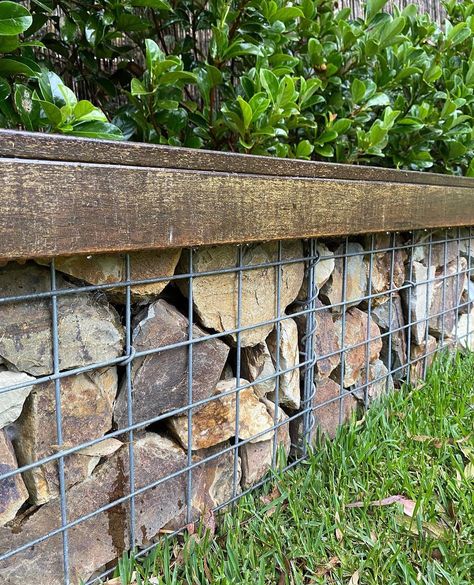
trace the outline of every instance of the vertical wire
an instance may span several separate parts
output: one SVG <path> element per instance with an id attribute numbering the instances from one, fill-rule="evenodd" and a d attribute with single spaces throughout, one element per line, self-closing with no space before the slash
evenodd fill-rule
<path id="1" fill-rule="evenodd" d="M 314 337 L 316 333 L 316 300 L 318 293 L 315 273 L 319 257 L 317 250 L 317 240 L 312 238 L 309 242 L 309 259 L 307 265 L 306 279 L 307 281 L 307 298 L 305 303 L 306 315 L 306 327 L 305 334 L 302 340 L 304 347 L 303 356 L 306 364 L 303 371 L 303 398 L 301 402 L 303 413 L 302 423 L 303 431 L 301 435 L 301 452 L 303 457 L 307 456 L 307 448 L 311 438 L 311 431 L 314 424 L 313 401 L 316 391 L 316 387 L 314 379 L 314 369 L 317 362 L 317 357 L 314 345 Z"/>
<path id="2" fill-rule="evenodd" d="M 192 469 L 189 468 L 192 464 L 192 458 L 193 436 L 192 424 L 193 384 L 193 274 L 193 249 L 189 248 L 188 285 L 188 359 L 187 398 L 188 411 L 187 412 L 187 463 L 188 469 L 187 474 L 186 507 L 186 518 L 187 524 L 192 523 L 192 492 L 193 486 Z"/>
<path id="3" fill-rule="evenodd" d="M 447 275 L 447 269 L 448 239 L 447 241 L 448 235 L 447 231 L 446 229 L 444 234 L 443 249 L 443 269 L 442 292 L 441 327 L 441 341 L 440 348 L 443 349 L 445 342 L 445 321 L 446 315 L 445 311 L 446 305 L 446 297 Z"/>
<path id="4" fill-rule="evenodd" d="M 343 278 L 341 296 L 342 305 L 341 307 L 342 311 L 341 324 L 341 366 L 339 405 L 339 425 L 341 425 L 343 420 L 343 404 L 344 388 L 345 366 L 345 344 L 346 322 L 346 307 L 347 301 L 346 297 L 347 287 L 347 265 L 348 243 L 348 237 L 346 237 L 344 242 L 343 265 Z"/>
<path id="5" fill-rule="evenodd" d="M 466 329 L 466 349 L 470 348 L 471 335 L 474 335 L 474 333 L 471 334 L 470 319 L 471 314 L 473 311 L 473 305 L 470 301 L 470 297 L 468 295 L 468 299 L 467 308 L 468 310 L 466 322 L 467 322 Z M 472 252 L 471 247 L 472 231 L 472 227 L 469 227 L 468 250 L 467 249 L 468 263 L 468 268 L 467 272 L 468 288 L 470 283 L 471 277 L 471 254 Z M 473 320 L 474 322 L 474 315 Z"/>
<path id="6" fill-rule="evenodd" d="M 435 283 L 431 277 L 432 251 L 432 233 L 430 230 L 429 241 L 428 264 L 427 268 L 426 289 L 425 316 L 425 344 L 423 366 L 423 378 L 425 378 L 427 370 L 429 357 L 428 352 L 429 329 L 431 308 L 430 297 L 431 297 L 430 292 L 433 288 Z"/>
<path id="7" fill-rule="evenodd" d="M 372 309 L 372 284 L 373 264 L 373 260 L 375 245 L 375 236 L 371 234 L 371 239 L 369 259 L 368 284 L 368 308 L 367 313 L 368 317 L 367 322 L 367 331 L 366 335 L 367 341 L 365 348 L 365 355 L 366 383 L 364 389 L 364 407 L 367 411 L 369 404 L 369 396 L 370 368 L 370 351 L 371 333 L 370 329 Z"/>
<path id="8" fill-rule="evenodd" d="M 51 295 L 52 337 L 53 361 L 53 371 L 56 376 L 60 372 L 59 357 L 58 309 L 57 295 L 53 293 L 57 290 L 55 262 L 54 258 L 51 262 L 50 273 Z M 60 501 L 61 527 L 66 526 L 68 522 L 66 489 L 65 480 L 65 467 L 64 456 L 58 457 L 58 469 Z M 63 444 L 62 416 L 61 395 L 61 381 L 57 377 L 54 382 L 56 423 L 57 442 L 60 449 Z M 69 547 L 68 532 L 66 528 L 62 533 L 62 541 L 63 561 L 64 585 L 70 585 L 69 554 Z"/>
<path id="9" fill-rule="evenodd" d="M 460 244 L 461 232 L 460 228 L 457 228 L 456 235 L 456 286 L 455 297 L 456 301 L 455 312 L 455 326 L 454 330 L 455 348 L 459 347 L 458 346 L 458 322 L 459 318 L 460 304 L 462 301 L 462 296 L 463 290 L 460 290 L 460 253 L 461 255 Z M 467 289 L 468 301 L 469 299 L 469 286 Z"/>
<path id="10" fill-rule="evenodd" d="M 237 280 L 238 290 L 236 324 L 237 333 L 236 346 L 236 377 L 235 430 L 234 441 L 235 447 L 234 451 L 233 472 L 233 480 L 232 484 L 233 498 L 237 495 L 238 472 L 239 464 L 238 446 L 240 431 L 240 397 L 241 375 L 241 327 L 242 305 L 242 281 L 243 245 L 237 245 Z"/>
<path id="11" fill-rule="evenodd" d="M 126 294 L 125 319 L 126 337 L 126 354 L 128 357 L 126 365 L 127 414 L 127 423 L 129 427 L 133 425 L 133 401 L 132 378 L 131 374 L 132 370 L 132 343 L 131 320 L 131 286 L 127 283 L 125 292 Z M 135 472 L 134 449 L 134 431 L 129 429 L 128 433 L 129 477 L 129 484 L 130 494 L 134 494 L 135 490 Z M 136 518 L 135 496 L 130 497 L 130 548 L 134 551 L 136 540 L 135 524 Z M 125 265 L 126 281 L 130 284 L 131 276 L 131 269 L 130 256 L 127 252 L 125 256 Z"/>
<path id="12" fill-rule="evenodd" d="M 389 384 L 392 373 L 392 332 L 393 328 L 392 324 L 393 316 L 393 299 L 394 277 L 395 251 L 396 239 L 395 234 L 391 234 L 390 239 L 390 248 L 391 246 L 390 257 L 389 294 L 389 313 L 388 320 L 389 324 L 388 337 L 388 348 L 387 365 L 388 373 L 386 379 L 385 392 L 388 393 L 389 389 Z"/>
<path id="13" fill-rule="evenodd" d="M 406 361 L 407 365 L 406 378 L 407 384 L 411 384 L 411 360 L 412 338 L 412 303 L 413 291 L 415 286 L 413 282 L 413 268 L 414 256 L 415 232 L 412 232 L 409 256 L 409 273 L 408 282 L 410 285 L 407 292 L 408 297 L 407 308 L 408 321 L 407 325 L 406 350 Z"/>
<path id="14" fill-rule="evenodd" d="M 281 288 L 282 268 L 281 264 L 282 256 L 282 244 L 280 239 L 278 242 L 278 250 L 277 254 L 278 258 L 278 262 L 276 276 L 276 315 L 277 319 L 276 326 L 276 347 L 275 368 L 276 372 L 275 385 L 275 394 L 274 427 L 275 427 L 273 439 L 272 460 L 272 468 L 275 469 L 277 464 L 278 434 L 278 424 L 280 381 L 280 356 L 281 334 L 281 324 L 280 320 L 281 308 Z"/>

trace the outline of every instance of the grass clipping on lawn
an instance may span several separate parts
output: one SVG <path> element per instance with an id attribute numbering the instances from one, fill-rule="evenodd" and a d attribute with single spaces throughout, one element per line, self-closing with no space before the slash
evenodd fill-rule
<path id="1" fill-rule="evenodd" d="M 430 371 L 425 383 L 416 388 L 406 388 L 387 397 L 372 407 L 363 420 L 341 428 L 334 442 L 322 440 L 306 462 L 276 478 L 263 489 L 245 497 L 215 523 L 205 519 L 201 528 L 190 526 L 183 538 L 165 539 L 146 560 L 121 559 L 120 576 L 109 583 L 121 585 L 218 584 L 280 585 L 339 584 L 473 584 L 474 575 L 474 355 L 458 355 L 439 358 Z"/>

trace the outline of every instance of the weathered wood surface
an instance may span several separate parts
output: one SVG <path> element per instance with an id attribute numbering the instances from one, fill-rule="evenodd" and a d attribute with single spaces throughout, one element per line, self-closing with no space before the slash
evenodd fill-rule
<path id="1" fill-rule="evenodd" d="M 91 141 L 75 140 L 53 137 L 18 135 L 2 131 L 0 135 L 0 234 L 0 259 L 22 258 L 210 244 L 352 234 L 474 224 L 474 180 L 429 175 L 425 184 L 419 181 L 426 176 L 416 172 L 418 181 L 399 180 L 392 180 L 399 172 L 359 167 L 355 175 L 352 167 L 204 153 L 204 164 L 199 164 L 201 152 Z M 286 169 L 283 163 L 289 163 L 293 173 L 269 173 L 269 167 Z M 337 168 L 351 178 L 331 177 L 330 166 Z M 224 159 L 228 161 L 227 170 L 241 161 L 239 172 L 223 172 Z M 78 162 L 85 158 L 103 161 L 110 156 L 115 164 L 96 162 Z M 192 164 L 212 169 L 215 157 L 217 170 L 193 170 Z M 130 164 L 139 157 L 146 166 Z M 13 141 L 16 153 L 5 147 Z M 165 168 L 173 163 L 171 153 L 175 158 L 175 168 Z M 61 156 L 73 161 L 54 161 Z"/>
<path id="2" fill-rule="evenodd" d="M 0 130 L 0 157 L 9 157 L 58 161 L 85 162 L 181 169 L 282 176 L 355 180 L 402 182 L 424 184 L 464 186 L 473 187 L 472 179 L 431 173 L 406 171 L 375 167 L 295 160 L 221 152 L 128 142 L 116 142 L 91 139 L 80 139 L 58 135 Z"/>

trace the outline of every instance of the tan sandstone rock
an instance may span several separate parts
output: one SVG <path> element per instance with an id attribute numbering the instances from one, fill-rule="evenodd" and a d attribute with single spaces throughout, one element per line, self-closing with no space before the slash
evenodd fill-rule
<path id="1" fill-rule="evenodd" d="M 227 440 L 235 435 L 236 427 L 236 392 L 231 391 L 236 388 L 236 379 L 219 381 L 215 389 L 216 399 L 206 404 L 192 416 L 192 450 L 206 449 Z M 263 432 L 272 427 L 273 421 L 263 403 L 259 401 L 252 388 L 249 387 L 239 391 L 239 438 L 244 439 L 250 439 L 254 442 L 266 441 L 273 436 L 273 431 Z M 170 429 L 184 447 L 188 447 L 188 416 L 184 415 L 170 418 L 168 422 Z M 240 385 L 248 384 L 247 380 L 241 379 Z M 219 397 L 219 394 L 223 394 L 232 392 L 225 396 Z"/>
<path id="2" fill-rule="evenodd" d="M 80 579 L 87 580 L 96 570 L 119 557 L 124 551 L 129 549 L 130 514 L 128 501 L 98 514 L 68 530 L 71 583 L 78 583 Z M 130 491 L 129 475 L 128 446 L 124 446 L 96 469 L 92 476 L 81 483 L 71 487 L 67 494 L 68 512 L 68 521 L 72 522 L 79 518 L 128 495 Z M 62 563 L 62 538 L 60 533 L 0 563 L 0 573 L 3 585 L 64 585 Z M 185 474 L 167 480 L 135 497 L 136 546 L 142 546 L 148 542 L 173 518 L 181 513 L 185 504 Z M 135 472 L 135 489 L 144 488 L 185 467 L 186 455 L 181 448 L 168 439 L 157 434 L 149 433 L 134 442 Z M 0 550 L 4 551 L 21 546 L 61 526 L 59 499 L 49 502 L 11 527 L 0 528 Z"/>
<path id="3" fill-rule="evenodd" d="M 361 401 L 365 402 L 365 398 L 367 395 L 367 402 L 370 406 L 370 403 L 393 390 L 394 386 L 393 378 L 388 369 L 382 360 L 377 360 L 369 365 L 369 372 L 368 379 L 365 374 L 357 381 L 354 395 Z"/>
<path id="4" fill-rule="evenodd" d="M 126 281 L 126 254 L 96 254 L 95 255 L 64 257 L 56 257 L 55 264 L 57 270 L 93 285 L 109 284 Z M 159 278 L 173 275 L 181 254 L 181 249 L 169 249 L 165 250 L 147 250 L 135 252 L 130 252 L 130 268 L 132 280 L 143 280 L 153 278 Z M 149 301 L 157 297 L 169 282 L 167 279 L 156 283 L 134 285 L 130 288 L 133 301 Z M 119 302 L 123 302 L 125 298 L 125 286 L 114 289 L 105 289 L 106 294 Z M 49 260 L 36 260 L 40 264 L 49 264 Z"/>
<path id="5" fill-rule="evenodd" d="M 188 404 L 188 382 L 189 348 L 184 346 L 155 353 L 134 360 L 132 364 L 133 416 L 134 423 L 143 421 Z M 188 341 L 189 320 L 162 298 L 147 307 L 137 318 L 137 323 L 133 332 L 133 346 L 138 352 Z M 193 403 L 211 396 L 224 368 L 229 351 L 229 347 L 217 338 L 194 344 L 193 351 L 192 384 Z M 124 379 L 115 407 L 114 418 L 120 429 L 127 425 L 127 393 Z M 197 339 L 207 335 L 202 329 L 193 325 L 193 338 Z M 196 407 L 195 412 L 200 408 Z"/>
<path id="6" fill-rule="evenodd" d="M 193 300 L 195 309 L 203 325 L 208 328 L 221 332 L 237 328 L 239 279 L 236 272 L 217 275 L 197 276 L 193 279 Z M 277 266 L 242 271 L 242 284 L 241 327 L 247 327 L 276 318 Z M 193 253 L 193 268 L 196 273 L 237 267 L 238 250 L 236 246 L 225 245 L 200 248 Z M 300 262 L 281 265 L 280 311 L 282 315 L 287 306 L 296 299 L 302 285 L 304 272 L 304 264 Z M 248 266 L 278 261 L 278 242 L 267 242 L 243 247 L 243 265 Z M 273 323 L 243 331 L 240 336 L 241 347 L 254 346 L 264 341 L 273 328 Z M 282 242 L 282 260 L 298 259 L 303 257 L 303 247 L 301 241 Z M 184 254 L 178 266 L 179 273 L 189 272 L 189 258 Z M 189 294 L 187 280 L 177 282 L 185 297 Z M 231 338 L 235 344 L 237 336 L 232 333 Z"/>
<path id="7" fill-rule="evenodd" d="M 371 273 L 371 293 L 376 295 L 371 302 L 375 305 L 386 302 L 387 296 L 381 294 L 393 288 L 399 288 L 405 283 L 405 267 L 404 262 L 407 254 L 401 250 L 396 250 L 392 253 L 386 251 L 372 254 L 372 267 L 370 270 L 370 256 L 367 260 L 367 274 Z M 382 249 L 385 250 L 391 247 L 392 243 L 392 236 L 385 234 L 377 234 L 374 239 L 374 250 Z M 391 276 L 393 276 L 393 280 L 391 283 Z"/>
<path id="8" fill-rule="evenodd" d="M 367 271 L 364 259 L 365 252 L 363 247 L 358 243 L 351 242 L 346 246 L 342 243 L 335 252 L 336 257 L 346 253 L 349 255 L 345 259 L 341 257 L 335 259 L 335 268 L 328 282 L 322 287 L 321 296 L 326 303 L 332 305 L 346 301 L 345 307 L 357 306 L 361 302 L 367 291 Z M 342 305 L 338 305 L 333 308 L 334 312 L 341 313 L 344 309 Z M 344 279 L 345 281 L 345 296 L 344 293 Z"/>
<path id="9" fill-rule="evenodd" d="M 470 313 L 461 315 L 458 322 L 457 333 L 459 344 L 463 347 L 472 351 L 474 351 L 474 308 Z"/>
<path id="10" fill-rule="evenodd" d="M 343 321 L 341 316 L 335 322 L 336 330 L 339 338 L 341 347 L 346 348 L 353 347 L 344 351 L 344 387 L 348 388 L 356 383 L 360 376 L 365 373 L 368 351 L 369 362 L 373 362 L 379 358 L 382 347 L 382 340 L 380 336 L 381 332 L 374 320 L 365 313 L 354 307 L 346 311 L 344 331 L 344 340 L 343 337 Z M 336 378 L 339 379 L 339 377 L 336 372 Z"/>
<path id="11" fill-rule="evenodd" d="M 298 329 L 296 322 L 292 319 L 288 318 L 280 321 L 279 350 L 277 349 L 278 337 L 276 328 L 271 332 L 267 339 L 267 343 L 275 368 L 277 364 L 277 352 L 279 351 L 279 371 L 286 370 L 290 370 L 279 375 L 278 398 L 279 403 L 291 409 L 298 409 L 300 405 L 300 372 L 298 367 L 299 363 Z M 275 400 L 276 394 L 271 393 L 268 398 Z"/>
<path id="12" fill-rule="evenodd" d="M 94 299 L 92 295 L 85 293 L 58 296 L 59 365 L 61 370 L 69 369 L 109 360 L 121 355 L 123 350 L 123 329 L 116 311 L 109 305 Z M 36 376 L 53 373 L 52 352 L 51 313 L 50 298 L 18 303 L 8 303 L 0 305 L 0 355 L 17 369 Z M 48 269 L 32 264 L 22 266 L 10 264 L 0 270 L 0 297 L 50 291 L 50 273 Z M 57 288 L 75 288 L 58 275 L 57 280 Z"/>
<path id="13" fill-rule="evenodd" d="M 256 395 L 261 398 L 274 391 L 275 387 L 275 367 L 268 346 L 266 342 L 262 342 L 254 347 L 242 347 L 241 370 L 242 376 L 252 382 L 257 382 L 252 387 Z M 259 382 L 257 380 L 269 378 L 269 379 Z"/>
<path id="14" fill-rule="evenodd" d="M 418 345 L 412 344 L 410 354 L 411 362 L 411 367 L 410 382 L 413 384 L 422 379 L 425 372 L 425 365 L 427 369 L 433 362 L 438 345 L 437 339 L 429 334 L 427 343 L 424 341 Z"/>
<path id="15" fill-rule="evenodd" d="M 407 348 L 407 328 L 405 324 L 403 308 L 399 294 L 393 294 L 391 299 L 373 308 L 370 315 L 383 332 L 391 331 L 391 335 L 385 335 L 383 339 L 383 345 L 381 353 L 381 357 L 384 363 L 390 366 L 394 380 L 400 380 L 406 377 L 407 371 L 407 359 L 408 355 Z"/>
<path id="16" fill-rule="evenodd" d="M 0 480 L 0 527 L 13 519 L 17 512 L 28 498 L 28 493 L 24 484 L 21 474 L 17 474 Z M 0 476 L 18 468 L 16 458 L 10 441 L 5 431 L 0 429 Z"/>
<path id="17" fill-rule="evenodd" d="M 117 390 L 117 375 L 116 368 L 108 368 L 61 379 L 61 402 L 63 441 L 66 448 L 74 447 L 82 443 L 102 436 L 111 429 L 113 404 Z M 22 413 L 15 426 L 15 448 L 20 465 L 26 465 L 53 454 L 57 448 L 55 386 L 53 381 L 35 386 L 26 401 Z M 32 504 L 42 504 L 59 495 L 59 482 L 57 461 L 53 461 L 23 473 Z M 88 477 L 99 461 L 99 455 L 94 456 L 76 453 L 64 459 L 66 485 L 68 488 Z"/>
<path id="18" fill-rule="evenodd" d="M 8 391 L 3 390 L 14 385 L 35 380 L 36 379 L 24 373 L 5 371 L 0 371 L 0 429 L 16 420 L 20 415 L 25 401 L 32 389 L 32 385 Z"/>
<path id="19" fill-rule="evenodd" d="M 248 442 L 241 446 L 240 451 L 242 470 L 242 488 L 246 489 L 259 482 L 266 474 L 272 466 L 274 457 L 274 450 L 275 442 L 273 438 L 269 440 L 255 443 Z M 289 423 L 280 425 L 276 430 L 276 446 L 277 452 L 275 455 L 277 465 L 281 449 L 285 460 L 289 453 L 291 444 L 289 429 Z M 275 420 L 275 404 L 268 400 L 263 400 L 264 403 L 270 416 Z M 278 423 L 286 421 L 289 418 L 281 408 L 277 407 L 278 411 Z"/>

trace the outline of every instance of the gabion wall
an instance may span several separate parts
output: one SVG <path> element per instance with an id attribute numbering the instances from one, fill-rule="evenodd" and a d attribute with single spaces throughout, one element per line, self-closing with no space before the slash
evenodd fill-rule
<path id="1" fill-rule="evenodd" d="M 206 511 L 219 509 L 264 482 L 271 467 L 295 465 L 307 455 L 307 447 L 319 433 L 333 437 L 339 425 L 403 382 L 419 382 L 438 348 L 460 346 L 474 350 L 474 239 L 471 228 L 321 240 L 279 242 L 63 258 L 18 264 L 12 261 L 0 269 L 0 582 L 5 585 L 56 585 L 99 582 L 126 549 L 148 550 L 162 534 L 177 531 Z"/>

